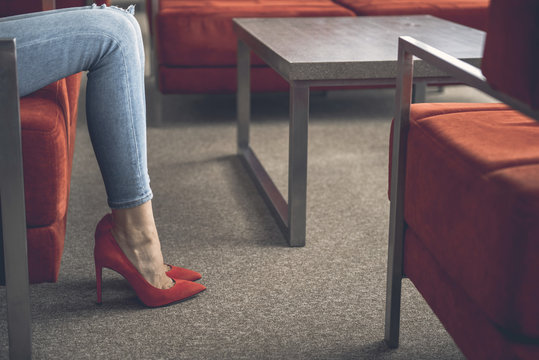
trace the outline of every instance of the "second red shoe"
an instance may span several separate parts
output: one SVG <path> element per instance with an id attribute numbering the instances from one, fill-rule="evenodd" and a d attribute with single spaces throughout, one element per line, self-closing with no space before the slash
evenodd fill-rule
<path id="1" fill-rule="evenodd" d="M 172 278 L 185 280 L 194 281 L 198 280 L 202 278 L 201 274 L 195 271 L 188 269 L 165 264 L 171 268 L 166 273 L 166 275 Z"/>

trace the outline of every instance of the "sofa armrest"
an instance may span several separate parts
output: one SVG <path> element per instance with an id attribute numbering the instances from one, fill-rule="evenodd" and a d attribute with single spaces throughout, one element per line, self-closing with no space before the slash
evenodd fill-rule
<path id="1" fill-rule="evenodd" d="M 23 169 L 18 87 L 16 65 L 15 39 L 0 39 L 0 106 L 2 110 L 0 140 L 0 212 L 2 218 L 0 232 L 3 248 L 2 256 L 5 269 L 7 300 L 9 346 L 10 358 L 31 358 L 31 330 L 27 249 Z"/>
<path id="2" fill-rule="evenodd" d="M 385 335 L 385 339 L 389 347 L 394 348 L 398 346 L 401 281 L 403 274 L 404 208 L 404 195 L 405 189 L 407 136 L 409 127 L 413 74 L 414 57 L 419 58 L 445 72 L 462 83 L 475 88 L 495 98 L 539 122 L 539 110 L 524 102 L 514 98 L 501 91 L 492 88 L 479 68 L 473 66 L 413 38 L 405 36 L 399 38 L 398 48 L 397 85 L 392 145 L 390 178 L 390 224 L 387 269 Z"/>
<path id="3" fill-rule="evenodd" d="M 397 85 L 402 87 L 400 94 L 402 95 L 406 92 L 404 88 L 407 88 L 413 77 L 413 66 L 412 57 L 417 57 L 429 63 L 442 70 L 464 84 L 475 88 L 495 98 L 539 122 L 539 110 L 531 107 L 531 105 L 517 99 L 508 95 L 504 92 L 493 88 L 482 73 L 480 69 L 426 44 L 411 37 L 404 36 L 399 38 L 399 53 L 398 68 Z M 400 105 L 407 100 L 402 98 L 398 105 Z M 397 115 L 401 115 L 398 111 Z"/>

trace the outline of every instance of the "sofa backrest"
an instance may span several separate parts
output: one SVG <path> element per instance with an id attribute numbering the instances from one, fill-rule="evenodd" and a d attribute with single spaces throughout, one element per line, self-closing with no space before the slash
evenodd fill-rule
<path id="1" fill-rule="evenodd" d="M 482 66 L 482 71 L 492 87 L 528 104 L 534 109 L 539 111 L 539 0 L 492 0 L 489 11 L 489 22 Z"/>
<path id="2" fill-rule="evenodd" d="M 2 0 L 0 8 L 0 17 L 4 17 L 35 12 L 43 11 L 43 0 Z M 86 0 L 56 0 L 55 3 L 57 9 L 62 8 L 84 6 L 87 4 Z M 98 5 L 105 3 L 110 6 L 110 0 L 93 0 Z"/>
<path id="3" fill-rule="evenodd" d="M 41 11 L 43 10 L 42 5 L 42 0 L 27 0 L 23 1 L 17 0 L 3 0 L 0 9 L 0 17 L 4 17 L 22 14 Z"/>
<path id="4" fill-rule="evenodd" d="M 56 8 L 64 8 L 80 6 L 84 6 L 88 3 L 87 2 L 86 0 L 56 0 Z M 105 3 L 110 6 L 110 0 L 95 0 L 92 2 L 98 5 L 101 5 Z"/>

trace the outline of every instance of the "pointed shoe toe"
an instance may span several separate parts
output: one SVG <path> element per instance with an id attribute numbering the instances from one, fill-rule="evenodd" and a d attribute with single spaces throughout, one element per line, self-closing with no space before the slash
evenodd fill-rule
<path id="1" fill-rule="evenodd" d="M 140 292 L 135 289 L 138 297 L 145 306 L 152 307 L 159 307 L 179 302 L 190 298 L 207 289 L 204 285 L 185 280 L 177 279 L 172 279 L 176 282 L 170 289 L 159 289 L 150 285 L 144 291 Z"/>
<path id="2" fill-rule="evenodd" d="M 201 274 L 195 271 L 189 269 L 178 267 L 172 265 L 166 264 L 171 268 L 167 273 L 166 271 L 166 275 L 170 277 L 170 278 L 183 280 L 194 281 L 198 280 L 202 278 Z"/>

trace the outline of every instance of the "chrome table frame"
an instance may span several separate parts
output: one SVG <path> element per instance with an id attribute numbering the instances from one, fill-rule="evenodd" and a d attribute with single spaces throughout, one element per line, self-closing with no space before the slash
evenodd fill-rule
<path id="1" fill-rule="evenodd" d="M 258 20 L 256 19 L 234 19 L 234 29 L 238 38 L 237 55 L 237 138 L 238 154 L 251 176 L 256 186 L 276 220 L 278 225 L 291 246 L 304 246 L 306 241 L 306 210 L 307 176 L 308 128 L 309 116 L 309 94 L 311 86 L 321 87 L 395 85 L 396 78 L 371 78 L 337 79 L 332 78 L 311 80 L 304 80 L 290 77 L 278 64 L 283 61 L 280 56 L 242 27 L 241 20 Z M 257 157 L 249 143 L 250 113 L 250 50 L 257 54 L 262 60 L 288 81 L 290 86 L 289 125 L 289 161 L 288 184 L 288 204 Z M 439 72 L 423 76 L 414 84 L 418 97 L 424 96 L 427 82 L 436 83 L 452 83 L 452 79 L 443 73 Z"/>
<path id="2" fill-rule="evenodd" d="M 404 212 L 405 171 L 406 163 L 407 135 L 409 126 L 410 111 L 414 66 L 413 56 L 427 62 L 445 72 L 461 83 L 471 86 L 495 98 L 539 122 L 539 111 L 533 110 L 526 104 L 493 89 L 487 82 L 480 69 L 445 53 L 433 47 L 409 37 L 400 37 L 398 45 L 398 68 L 393 145 L 391 174 L 390 215 L 388 253 L 385 322 L 385 340 L 389 347 L 394 348 L 398 347 L 399 341 L 400 309 L 402 280 L 405 276 L 403 269 L 403 247 L 405 231 Z"/>
<path id="3" fill-rule="evenodd" d="M 0 209 L 2 221 L 0 231 L 1 239 L 3 243 L 5 274 L 7 298 L 7 313 L 10 359 L 31 359 L 31 326 L 27 248 L 25 207 L 20 118 L 18 87 L 16 67 L 16 46 L 15 39 L 0 39 L 0 106 L 2 113 L 0 128 Z"/>
<path id="4" fill-rule="evenodd" d="M 288 204 L 259 160 L 250 145 L 249 133 L 250 129 L 250 48 L 244 41 L 238 40 L 237 64 L 238 68 L 237 113 L 238 118 L 237 129 L 237 140 L 238 154 L 251 176 L 256 186 L 276 220 L 277 224 L 292 247 L 306 246 L 306 211 L 308 136 L 309 106 L 310 87 L 320 87 L 394 85 L 395 79 L 349 80 L 295 80 L 289 81 L 290 88 L 289 101 L 289 155 L 288 188 Z M 429 78 L 430 81 L 450 81 L 444 78 Z"/>

